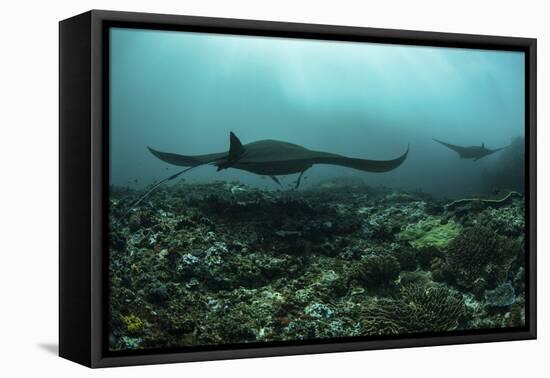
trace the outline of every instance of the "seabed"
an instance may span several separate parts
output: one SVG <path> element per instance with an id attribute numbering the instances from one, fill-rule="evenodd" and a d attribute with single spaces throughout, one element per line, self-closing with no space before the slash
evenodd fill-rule
<path id="1" fill-rule="evenodd" d="M 180 184 L 160 189 L 131 210 L 130 205 L 145 191 L 111 186 L 110 207 L 110 253 L 109 347 L 111 351 L 366 336 L 378 336 L 523 326 L 525 322 L 524 200 L 520 193 L 503 194 L 496 198 L 470 198 L 459 201 L 442 201 L 420 192 L 398 191 L 332 180 L 313 188 L 294 190 L 264 190 L 228 182 L 205 184 Z"/>

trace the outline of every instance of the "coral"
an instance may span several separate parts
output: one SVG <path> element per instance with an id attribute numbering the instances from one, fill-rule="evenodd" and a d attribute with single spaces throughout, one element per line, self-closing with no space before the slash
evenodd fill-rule
<path id="1" fill-rule="evenodd" d="M 426 286 L 417 284 L 402 286 L 400 299 L 386 299 L 375 301 L 366 308 L 363 313 L 363 330 L 366 335 L 402 334 L 406 333 L 451 331 L 457 329 L 464 323 L 468 316 L 465 304 L 461 296 L 454 293 L 443 286 Z"/>
<path id="2" fill-rule="evenodd" d="M 506 282 L 512 264 L 521 254 L 522 249 L 521 244 L 518 240 L 504 237 L 497 234 L 490 228 L 482 226 L 464 229 L 460 235 L 450 243 L 446 255 L 445 269 L 453 275 L 458 285 L 467 288 L 472 288 L 475 282 L 480 278 L 484 278 L 489 287 L 494 287 L 499 284 Z"/>
<path id="3" fill-rule="evenodd" d="M 404 286 L 401 290 L 402 300 L 410 306 L 414 308 L 416 324 L 420 331 L 448 331 L 457 329 L 467 316 L 466 309 L 463 298 L 460 294 L 453 292 L 441 285 L 431 286 L 427 286 L 416 284 Z"/>
<path id="4" fill-rule="evenodd" d="M 420 267 L 423 269 L 427 269 L 430 268 L 434 260 L 434 259 L 443 257 L 443 253 L 438 247 L 432 246 L 426 246 L 416 250 L 416 258 Z"/>
<path id="5" fill-rule="evenodd" d="M 485 290 L 484 295 L 487 306 L 492 307 L 504 307 L 509 306 L 515 303 L 516 297 L 514 289 L 512 285 L 508 282 L 498 286 L 493 290 Z"/>
<path id="6" fill-rule="evenodd" d="M 520 266 L 518 270 L 514 276 L 512 281 L 514 289 L 519 292 L 523 292 L 525 289 L 525 282 L 526 284 L 525 277 L 525 270 L 523 266 Z"/>
<path id="7" fill-rule="evenodd" d="M 315 303 L 306 307 L 304 311 L 304 314 L 312 318 L 317 319 L 329 319 L 333 317 L 334 313 L 334 312 L 331 308 L 324 304 L 316 303 Z"/>
<path id="8" fill-rule="evenodd" d="M 152 303 L 161 304 L 167 301 L 170 297 L 170 290 L 168 286 L 159 282 L 157 282 L 149 288 L 147 293 L 147 297 Z"/>
<path id="9" fill-rule="evenodd" d="M 524 201 L 515 201 L 512 206 L 496 208 L 489 208 L 481 214 L 480 223 L 484 224 L 494 229 L 498 233 L 505 236 L 514 237 L 519 237 L 525 233 L 524 212 L 525 214 Z"/>
<path id="10" fill-rule="evenodd" d="M 525 308 L 524 304 L 515 303 L 517 304 L 512 305 L 509 312 L 505 314 L 504 318 L 504 322 L 503 327 L 520 327 L 525 325 Z"/>
<path id="11" fill-rule="evenodd" d="M 403 301 L 390 299 L 378 299 L 367 305 L 363 313 L 362 322 L 362 330 L 365 335 L 380 335 L 403 334 L 409 332 L 413 332 L 414 310 Z"/>
<path id="12" fill-rule="evenodd" d="M 446 247 L 452 239 L 458 235 L 461 229 L 460 225 L 451 220 L 450 220 L 443 224 L 439 218 L 431 216 L 414 224 L 409 225 L 398 234 L 401 241 L 408 241 L 411 246 L 418 249 L 428 247 L 435 247 L 442 249 Z"/>
<path id="13" fill-rule="evenodd" d="M 474 294 L 475 295 L 479 298 L 483 297 L 486 291 L 487 287 L 487 281 L 483 278 L 478 278 L 473 282 L 472 287 L 471 289 Z"/>
<path id="14" fill-rule="evenodd" d="M 318 293 L 321 294 L 326 295 L 326 297 L 331 298 L 338 297 L 344 295 L 348 290 L 348 286 L 345 277 L 341 274 L 336 273 L 334 270 L 329 270 L 323 267 L 322 272 L 316 280 L 316 284 L 313 285 Z"/>
<path id="15" fill-rule="evenodd" d="M 417 259 L 418 255 L 416 250 L 409 246 L 403 245 L 399 245 L 395 243 L 396 247 L 391 249 L 393 253 L 394 251 L 394 255 L 397 259 L 400 265 L 402 270 L 409 271 L 413 271 L 417 269 L 418 263 Z"/>
<path id="16" fill-rule="evenodd" d="M 389 203 L 396 203 L 411 202 L 415 200 L 415 199 L 411 194 L 404 192 L 395 192 L 395 191 L 383 196 L 385 197 L 381 200 L 384 202 Z"/>
<path id="17" fill-rule="evenodd" d="M 109 247 L 112 249 L 122 251 L 126 248 L 127 242 L 126 236 L 118 229 L 112 225 L 111 224 L 109 235 Z"/>
<path id="18" fill-rule="evenodd" d="M 120 340 L 122 349 L 138 349 L 143 341 L 142 338 L 136 337 L 134 337 L 122 336 Z"/>
<path id="19" fill-rule="evenodd" d="M 128 220 L 128 225 L 130 229 L 131 232 L 135 232 L 136 231 L 140 228 L 140 224 L 141 222 L 139 213 L 136 212 L 131 214 Z"/>
<path id="20" fill-rule="evenodd" d="M 132 210 L 127 207 L 144 191 L 111 188 L 109 259 L 109 348 L 114 351 L 125 350 L 263 342 L 408 333 L 519 326 L 525 323 L 525 272 L 521 250 L 521 240 L 524 211 L 523 198 L 517 197 L 496 206 L 483 206 L 474 210 L 468 202 L 457 217 L 457 209 L 447 212 L 439 202 L 421 193 L 396 191 L 359 185 L 347 185 L 330 188 L 312 187 L 310 178 L 307 190 L 262 190 L 236 183 L 219 182 L 207 184 L 178 183 L 160 189 Z M 514 261 L 484 250 L 493 242 L 483 241 L 482 251 L 491 255 L 480 261 L 467 241 L 446 243 L 457 229 L 463 234 L 468 226 L 492 228 L 499 251 L 518 243 Z M 516 299 L 513 305 L 502 307 L 489 307 L 484 294 L 507 282 L 512 283 Z M 463 273 L 475 260 L 484 262 L 478 273 Z"/>
<path id="21" fill-rule="evenodd" d="M 137 315 L 131 314 L 130 315 L 124 316 L 123 315 L 121 319 L 125 326 L 129 334 L 138 334 L 142 331 L 143 327 L 143 322 Z"/>
<path id="22" fill-rule="evenodd" d="M 401 229 L 401 224 L 408 224 L 417 222 L 426 217 L 426 202 L 416 200 L 411 202 L 396 203 L 394 204 L 388 203 L 386 207 L 381 208 L 369 207 L 360 208 L 357 212 L 360 217 L 364 217 L 361 229 L 362 235 L 368 238 L 383 240 L 394 240 Z M 411 196 L 407 195 L 408 199 Z"/>
<path id="23" fill-rule="evenodd" d="M 397 277 L 401 269 L 399 262 L 393 255 L 374 255 L 366 257 L 355 264 L 349 277 L 353 280 L 368 287 L 374 288 L 381 285 L 385 285 L 397 279 Z"/>
<path id="24" fill-rule="evenodd" d="M 434 281 L 448 281 L 448 277 L 447 273 L 445 269 L 445 261 L 444 259 L 440 257 L 435 257 L 431 262 L 430 266 L 430 270 L 432 274 L 432 277 Z"/>
<path id="25" fill-rule="evenodd" d="M 402 272 L 399 276 L 399 284 L 403 286 L 414 284 L 418 284 L 427 285 L 431 281 L 430 272 L 422 271 L 418 271 L 406 271 Z"/>

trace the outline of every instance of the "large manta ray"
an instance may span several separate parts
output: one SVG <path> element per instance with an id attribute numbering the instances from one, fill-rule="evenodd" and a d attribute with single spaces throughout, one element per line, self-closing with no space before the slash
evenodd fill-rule
<path id="1" fill-rule="evenodd" d="M 149 151 L 159 159 L 173 165 L 188 167 L 157 183 L 131 205 L 128 211 L 136 206 L 159 186 L 166 182 L 174 179 L 193 168 L 209 164 L 216 166 L 218 171 L 229 168 L 239 169 L 260 175 L 270 176 L 276 183 L 281 184 L 276 176 L 300 173 L 295 188 L 299 187 L 301 178 L 304 172 L 316 164 L 325 164 L 342 166 L 369 172 L 385 172 L 395 169 L 405 161 L 409 151 L 409 146 L 404 154 L 393 160 L 371 160 L 347 157 L 333 153 L 311 150 L 296 144 L 274 140 L 262 140 L 243 145 L 239 139 L 234 133 L 230 131 L 230 142 L 229 151 L 209 154 L 189 156 L 157 151 L 148 146 Z"/>
<path id="2" fill-rule="evenodd" d="M 460 158 L 465 159 L 472 159 L 476 161 L 484 157 L 504 149 L 505 147 L 494 149 L 489 149 L 485 147 L 484 143 L 481 144 L 481 146 L 472 146 L 464 147 L 451 144 L 435 139 L 432 140 L 443 145 L 459 154 Z"/>
<path id="3" fill-rule="evenodd" d="M 304 172 L 316 164 L 325 164 L 342 166 L 369 172 L 385 172 L 395 169 L 405 161 L 408 153 L 408 147 L 404 154 L 394 160 L 371 160 L 347 157 L 333 153 L 311 150 L 296 144 L 274 140 L 261 140 L 243 145 L 237 136 L 231 131 L 229 151 L 210 154 L 190 156 L 161 152 L 148 147 L 151 153 L 161 160 L 174 165 L 186 167 L 194 167 L 207 164 L 215 165 L 218 171 L 229 168 L 239 169 L 256 174 L 270 176 L 275 182 L 280 183 L 276 176 L 300 173 L 295 187 L 300 185 L 300 180 Z"/>

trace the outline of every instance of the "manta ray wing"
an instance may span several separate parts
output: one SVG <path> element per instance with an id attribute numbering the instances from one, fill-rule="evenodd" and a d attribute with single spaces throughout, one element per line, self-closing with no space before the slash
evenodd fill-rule
<path id="1" fill-rule="evenodd" d="M 465 148 L 463 147 L 451 144 L 432 138 L 434 141 L 445 146 L 450 149 L 460 154 L 461 156 L 464 152 Z"/>
<path id="2" fill-rule="evenodd" d="M 477 161 L 487 156 L 506 148 L 506 146 L 504 147 L 491 150 L 486 148 L 484 143 L 480 146 L 467 146 L 467 147 L 450 144 L 433 138 L 434 141 L 445 146 L 450 149 L 458 153 L 461 158 L 469 159 L 473 159 L 473 161 Z"/>
<path id="3" fill-rule="evenodd" d="M 303 172 L 316 164 L 337 165 L 368 172 L 386 172 L 395 169 L 404 162 L 408 154 L 409 149 L 402 155 L 395 159 L 389 160 L 372 160 L 347 157 L 337 154 L 320 151 L 310 150 L 301 146 L 287 142 L 272 140 L 263 140 L 244 145 L 245 153 L 230 167 L 264 175 L 283 175 Z"/>
<path id="4" fill-rule="evenodd" d="M 389 160 L 372 160 L 368 159 L 352 158 L 339 155 L 321 152 L 317 152 L 318 156 L 314 156 L 310 158 L 311 164 L 325 164 L 342 166 L 362 171 L 379 173 L 393 170 L 400 166 L 407 158 L 409 151 L 409 145 L 406 150 L 402 155 L 397 158 Z"/>
<path id="5" fill-rule="evenodd" d="M 190 155 L 182 155 L 171 153 L 163 152 L 155 150 L 150 147 L 147 147 L 151 153 L 159 159 L 167 163 L 178 166 L 187 167 L 193 167 L 197 166 L 211 163 L 226 158 L 229 154 L 226 152 L 209 154 L 189 156 Z"/>
<path id="6" fill-rule="evenodd" d="M 273 176 L 297 173 L 302 173 L 313 165 L 318 164 L 336 165 L 368 172 L 387 172 L 400 166 L 408 157 L 409 147 L 400 157 L 389 160 L 373 160 L 347 157 L 337 154 L 327 152 L 310 150 L 302 146 L 286 142 L 273 140 L 264 140 L 242 145 L 237 137 L 232 132 L 230 136 L 231 146 L 229 152 L 225 152 L 191 156 L 157 151 L 149 147 L 150 152 L 159 159 L 174 165 L 188 167 L 194 167 L 211 163 L 215 164 L 219 170 L 229 168 L 241 169 L 257 174 Z"/>
<path id="7" fill-rule="evenodd" d="M 507 148 L 509 146 L 506 146 L 499 148 L 491 150 L 490 149 L 490 154 L 492 154 L 496 152 L 500 151 Z"/>

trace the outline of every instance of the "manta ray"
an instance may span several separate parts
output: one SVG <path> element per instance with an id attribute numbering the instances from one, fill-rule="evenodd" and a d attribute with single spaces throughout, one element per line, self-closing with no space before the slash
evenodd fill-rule
<path id="1" fill-rule="evenodd" d="M 312 150 L 296 144 L 275 140 L 261 140 L 243 145 L 239 139 L 234 133 L 230 132 L 230 145 L 228 151 L 209 154 L 192 156 L 161 152 L 148 147 L 149 151 L 159 159 L 170 164 L 186 167 L 195 167 L 208 164 L 216 166 L 218 171 L 230 168 L 242 170 L 256 174 L 269 176 L 280 185 L 279 181 L 276 176 L 299 173 L 299 177 L 296 183 L 296 187 L 300 185 L 300 180 L 305 171 L 317 164 L 324 164 L 341 166 L 369 172 L 386 172 L 395 169 L 404 162 L 408 154 L 409 148 L 399 157 L 391 160 L 372 160 L 347 157 L 334 153 Z"/>
<path id="2" fill-rule="evenodd" d="M 372 160 L 348 157 L 333 153 L 311 150 L 299 145 L 287 142 L 269 139 L 243 144 L 234 133 L 230 132 L 230 142 L 228 151 L 199 155 L 182 155 L 173 153 L 163 152 L 147 147 L 154 156 L 163 161 L 170 164 L 187 168 L 159 182 L 133 204 L 131 208 L 135 206 L 160 185 L 177 177 L 193 168 L 206 165 L 213 165 L 217 167 L 217 171 L 230 168 L 243 170 L 252 173 L 271 177 L 280 186 L 277 176 L 299 173 L 295 188 L 298 188 L 303 174 L 314 165 L 322 164 L 342 166 L 368 172 L 388 172 L 398 167 L 406 160 L 409 150 L 409 145 L 401 156 L 390 160 Z"/>
<path id="3" fill-rule="evenodd" d="M 460 158 L 465 159 L 473 159 L 473 161 L 477 161 L 484 157 L 492 154 L 504 149 L 505 147 L 494 149 L 490 149 L 486 148 L 484 143 L 481 144 L 481 146 L 470 146 L 466 147 L 450 144 L 433 138 L 434 141 L 443 145 L 459 154 Z"/>

